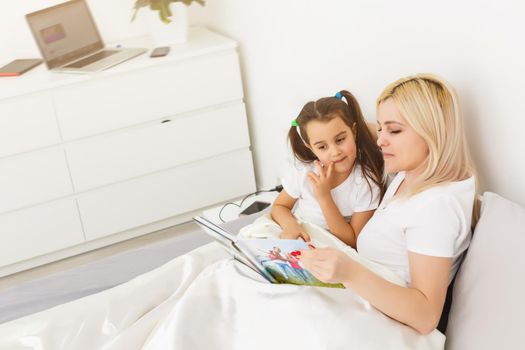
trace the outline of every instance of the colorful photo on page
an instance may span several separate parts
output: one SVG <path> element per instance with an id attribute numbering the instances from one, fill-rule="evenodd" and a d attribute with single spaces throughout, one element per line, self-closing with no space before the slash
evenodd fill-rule
<path id="1" fill-rule="evenodd" d="M 242 244 L 244 248 L 249 249 L 249 253 L 273 276 L 278 283 L 284 283 L 300 285 L 305 285 L 344 288 L 341 284 L 324 283 L 319 280 L 308 271 L 302 264 L 300 258 L 300 250 L 306 250 L 311 248 L 304 241 L 298 240 L 284 240 L 262 239 L 252 239 L 250 240 L 243 240 Z"/>

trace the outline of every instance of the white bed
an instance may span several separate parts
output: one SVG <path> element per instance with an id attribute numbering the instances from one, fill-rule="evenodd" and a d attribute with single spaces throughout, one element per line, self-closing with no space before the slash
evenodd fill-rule
<path id="1" fill-rule="evenodd" d="M 437 349 L 512 349 L 524 347 L 521 337 L 521 328 L 525 322 L 525 305 L 521 296 L 525 294 L 525 259 L 521 251 L 525 244 L 525 209 L 494 194 L 485 193 L 481 218 L 476 228 L 471 246 L 456 279 L 446 338 L 436 330 L 428 336 L 421 336 L 411 329 L 384 316 L 351 291 L 286 285 L 270 285 L 230 259 L 222 249 L 215 244 L 205 245 L 116 287 L 72 301 L 0 325 L 0 349 L 247 349 L 265 349 L 272 346 L 308 349 L 349 349 L 353 348 L 380 349 Z M 253 217 L 229 224 L 230 228 L 247 224 Z"/>

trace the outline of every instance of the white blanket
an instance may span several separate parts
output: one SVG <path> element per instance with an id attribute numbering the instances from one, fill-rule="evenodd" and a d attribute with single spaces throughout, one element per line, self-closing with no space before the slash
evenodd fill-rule
<path id="1" fill-rule="evenodd" d="M 230 258 L 218 244 L 211 243 L 173 260 L 161 267 L 114 288 L 32 315 L 0 325 L 0 349 L 48 349 L 52 350 L 69 349 L 179 349 L 186 350 L 201 349 L 214 350 L 287 348 L 292 349 L 443 349 L 445 337 L 437 330 L 424 337 L 412 329 L 391 319 L 375 309 L 367 302 L 349 289 L 322 288 L 268 283 L 254 272 Z M 330 234 L 314 226 L 309 226 L 308 231 L 317 246 L 332 245 L 344 250 L 357 260 L 362 259 Z M 262 232 L 272 232 L 271 224 L 263 220 L 243 229 L 242 235 L 246 237 L 260 236 Z M 362 260 L 371 270 L 396 283 L 402 283 L 398 277 L 383 268 Z"/>

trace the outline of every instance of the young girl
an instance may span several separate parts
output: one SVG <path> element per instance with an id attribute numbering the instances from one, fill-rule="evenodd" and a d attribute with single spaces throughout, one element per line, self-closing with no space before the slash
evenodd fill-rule
<path id="1" fill-rule="evenodd" d="M 369 130 L 356 100 L 349 91 L 340 91 L 333 97 L 327 97 L 307 103 L 293 122 L 288 135 L 292 150 L 299 162 L 283 180 L 283 190 L 274 202 L 271 213 L 272 218 L 284 229 L 281 238 L 290 239 L 302 238 L 308 242 L 309 237 L 300 227 L 297 218 L 323 226 L 344 242 L 355 248 L 357 235 L 376 209 L 384 191 L 382 155 Z"/>

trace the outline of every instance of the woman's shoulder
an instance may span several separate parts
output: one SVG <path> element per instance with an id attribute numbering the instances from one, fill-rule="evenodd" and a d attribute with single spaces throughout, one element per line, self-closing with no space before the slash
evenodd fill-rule
<path id="1" fill-rule="evenodd" d="M 421 208 L 427 207 L 432 204 L 434 206 L 452 206 L 457 205 L 471 207 L 475 197 L 476 187 L 474 176 L 463 180 L 448 182 L 435 185 L 413 196 L 412 204 Z"/>
<path id="2" fill-rule="evenodd" d="M 434 196 L 437 194 L 444 196 L 454 196 L 459 194 L 471 192 L 475 192 L 475 178 L 476 177 L 472 176 L 466 179 L 455 181 L 451 181 L 443 183 L 437 184 L 421 192 L 421 195 L 426 196 Z"/>

